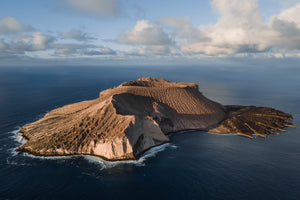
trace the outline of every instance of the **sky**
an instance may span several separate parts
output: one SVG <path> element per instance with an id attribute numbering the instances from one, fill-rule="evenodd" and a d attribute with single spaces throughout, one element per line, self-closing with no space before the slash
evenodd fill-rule
<path id="1" fill-rule="evenodd" d="M 183 1 L 173 0 L 77 0 L 0 0 L 0 66 L 21 65 L 29 65 L 33 64 L 42 65 L 59 65 L 76 64 L 80 65 L 131 64 L 163 64 L 194 63 L 228 60 L 245 59 L 249 60 L 258 59 L 278 60 L 291 59 L 298 61 L 300 57 L 300 0 L 187 0 Z"/>

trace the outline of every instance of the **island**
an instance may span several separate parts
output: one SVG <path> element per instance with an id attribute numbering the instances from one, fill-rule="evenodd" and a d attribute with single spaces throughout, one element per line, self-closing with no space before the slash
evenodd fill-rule
<path id="1" fill-rule="evenodd" d="M 265 138 L 267 134 L 274 134 L 278 131 L 285 131 L 284 127 L 296 127 L 291 123 L 292 115 L 267 107 L 243 106 L 224 106 L 205 97 L 199 90 L 197 85 L 193 83 L 173 82 L 160 78 L 140 78 L 140 79 L 126 82 L 116 87 L 102 91 L 97 99 L 67 105 L 49 112 L 39 120 L 23 126 L 20 131 L 28 141 L 18 148 L 17 151 L 42 156 L 85 155 L 97 156 L 107 160 L 126 160 L 137 159 L 146 151 L 153 147 L 170 142 L 168 134 L 186 130 L 199 130 L 222 134 L 236 134 L 252 138 L 254 134 Z"/>

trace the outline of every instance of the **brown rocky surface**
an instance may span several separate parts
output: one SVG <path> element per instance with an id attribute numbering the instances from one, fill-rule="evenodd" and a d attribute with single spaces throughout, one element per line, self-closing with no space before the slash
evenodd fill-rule
<path id="1" fill-rule="evenodd" d="M 161 78 L 141 78 L 134 81 L 128 81 L 115 88 L 106 90 L 101 92 L 98 99 L 68 105 L 51 111 L 38 121 L 26 125 L 21 128 L 22 135 L 29 140 L 17 150 L 35 155 L 49 156 L 64 155 L 78 155 L 78 154 L 99 156 L 105 159 L 112 160 L 135 159 L 150 148 L 170 141 L 166 134 L 191 129 L 208 131 L 218 133 L 233 133 L 250 137 L 254 134 L 264 137 L 266 134 L 275 133 L 275 130 L 284 131 L 284 127 L 293 125 L 287 121 L 293 120 L 291 115 L 271 108 L 231 106 L 224 106 L 208 99 L 199 92 L 196 83 L 173 83 Z"/>
<path id="2" fill-rule="evenodd" d="M 285 113 L 281 111 L 266 107 L 245 106 L 225 106 L 225 110 L 228 114 L 228 118 L 220 123 L 218 127 L 217 127 L 208 131 L 215 133 L 233 133 L 244 136 L 248 137 L 253 138 L 253 133 L 259 136 L 264 137 L 269 134 L 276 134 L 278 131 L 285 132 L 284 127 L 296 127 L 291 123 L 287 121 L 293 120 L 292 115 Z"/>

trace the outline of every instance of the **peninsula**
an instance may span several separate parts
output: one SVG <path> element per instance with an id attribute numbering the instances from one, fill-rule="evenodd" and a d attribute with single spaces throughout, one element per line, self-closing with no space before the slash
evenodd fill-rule
<path id="1" fill-rule="evenodd" d="M 43 156 L 78 155 L 92 155 L 101 157 L 108 160 L 117 160 L 136 159 L 144 152 L 153 147 L 169 142 L 167 134 L 185 130 L 200 130 L 223 134 L 232 133 L 252 138 L 254 134 L 264 137 L 269 134 L 273 134 L 277 131 L 283 131 L 286 126 L 295 127 L 291 122 L 292 115 L 268 107 L 242 106 L 224 106 L 207 98 L 199 92 L 197 84 L 191 83 L 179 83 L 160 78 L 140 78 L 140 79 L 126 82 L 116 87 L 102 91 L 97 99 L 64 106 L 48 113 L 38 121 L 26 125 L 21 128 L 22 136 L 29 140 L 16 151 Z"/>

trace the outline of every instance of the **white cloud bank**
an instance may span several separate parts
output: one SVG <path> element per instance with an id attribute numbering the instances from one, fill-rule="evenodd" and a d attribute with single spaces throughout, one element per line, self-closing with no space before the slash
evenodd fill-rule
<path id="1" fill-rule="evenodd" d="M 119 4 L 118 0 L 63 0 L 70 5 L 74 10 L 87 13 L 92 13 L 102 17 L 106 17 L 113 16 L 117 15 L 119 12 Z"/>
<path id="2" fill-rule="evenodd" d="M 187 53 L 207 55 L 229 55 L 244 53 L 260 53 L 264 52 L 273 53 L 284 53 L 290 51 L 296 51 L 300 50 L 300 2 L 289 9 L 283 11 L 279 14 L 272 17 L 265 23 L 260 10 L 257 0 L 211 0 L 212 6 L 219 16 L 217 23 L 198 27 L 193 26 L 189 17 L 180 18 L 178 17 L 166 17 L 156 22 L 151 22 L 144 20 L 137 21 L 135 27 L 131 30 L 127 30 L 124 34 L 119 37 L 118 41 L 125 44 L 140 44 L 148 48 L 154 45 L 169 47 L 172 42 L 176 41 L 177 45 L 180 49 L 182 53 Z"/>
<path id="3" fill-rule="evenodd" d="M 188 42 L 183 44 L 181 48 L 183 52 L 187 52 L 200 53 L 212 55 L 219 54 L 250 53 L 254 53 L 272 51 L 299 50 L 300 44 L 299 36 L 300 20 L 300 4 L 297 5 L 287 10 L 282 11 L 280 14 L 272 17 L 269 23 L 265 23 L 256 0 L 213 0 L 212 4 L 219 12 L 220 16 L 216 24 L 208 26 L 201 26 L 197 28 L 202 39 L 199 40 L 195 39 L 194 42 Z M 193 38 L 188 38 L 189 40 L 193 40 Z"/>
<path id="4" fill-rule="evenodd" d="M 217 54 L 228 54 L 244 52 L 258 52 L 267 50 L 269 46 L 266 42 L 266 38 L 271 34 L 268 29 L 263 23 L 263 19 L 260 12 L 258 4 L 255 0 L 213 0 L 212 3 L 213 7 L 218 11 L 220 16 L 216 24 L 207 26 L 201 26 L 197 28 L 199 35 L 201 35 L 200 39 L 192 38 L 188 38 L 193 41 L 182 45 L 182 51 L 186 52 L 201 53 L 212 55 Z"/>

